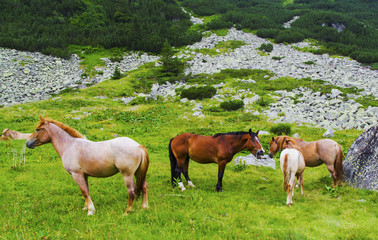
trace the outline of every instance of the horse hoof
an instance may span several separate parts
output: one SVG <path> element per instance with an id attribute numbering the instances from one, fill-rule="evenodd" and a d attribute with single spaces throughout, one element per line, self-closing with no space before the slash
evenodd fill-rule
<path id="1" fill-rule="evenodd" d="M 88 210 L 87 206 L 85 206 L 81 209 L 84 211 L 84 210 Z"/>
<path id="2" fill-rule="evenodd" d="M 88 211 L 88 212 L 87 216 L 91 216 L 94 215 L 94 211 Z"/>
<path id="3" fill-rule="evenodd" d="M 217 188 L 216 191 L 218 192 L 222 192 L 223 191 L 222 188 Z"/>
<path id="4" fill-rule="evenodd" d="M 196 186 L 190 181 L 188 181 L 188 186 L 194 188 Z"/>

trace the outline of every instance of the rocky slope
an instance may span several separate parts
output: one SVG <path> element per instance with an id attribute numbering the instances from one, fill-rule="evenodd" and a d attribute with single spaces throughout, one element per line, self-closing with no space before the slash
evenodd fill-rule
<path id="1" fill-rule="evenodd" d="M 274 78 L 285 76 L 297 78 L 309 77 L 313 79 L 321 79 L 337 86 L 344 87 L 350 87 L 354 86 L 364 90 L 361 95 L 371 94 L 378 98 L 378 71 L 373 71 L 353 60 L 330 57 L 326 54 L 318 55 L 295 50 L 292 45 L 275 44 L 272 52 L 268 55 L 261 55 L 257 49 L 262 43 L 268 43 L 268 41 L 251 34 L 233 29 L 225 36 L 220 37 L 213 34 L 199 42 L 187 47 L 178 57 L 183 58 L 192 58 L 185 73 L 215 73 L 227 68 L 236 69 L 266 69 L 276 74 Z M 69 61 L 40 54 L 0 48 L 0 105 L 9 106 L 14 104 L 41 100 L 49 98 L 51 94 L 58 93 L 67 87 L 81 88 L 110 78 L 117 64 L 121 72 L 126 72 L 148 62 L 156 62 L 158 57 L 135 53 L 128 55 L 119 63 L 113 63 L 107 59 L 103 59 L 106 66 L 96 69 L 104 73 L 93 78 L 82 77 L 83 71 L 80 67 L 80 59 L 74 54 Z M 295 122 L 299 124 L 310 124 L 326 128 L 346 129 L 351 128 L 366 129 L 378 122 L 378 107 L 363 109 L 354 101 L 355 95 L 347 96 L 351 99 L 346 101 L 340 96 L 340 92 L 334 88 L 331 94 L 326 95 L 301 87 L 291 92 L 277 91 L 277 102 L 271 105 L 269 110 L 263 112 L 274 122 Z M 211 56 L 195 52 L 194 49 L 213 49 L 217 43 L 230 40 L 238 40 L 247 43 L 231 52 Z M 151 91 L 150 97 L 175 95 L 174 88 L 183 87 L 183 83 L 176 84 L 154 85 Z M 256 95 L 255 97 L 243 99 L 246 106 L 244 111 L 254 111 L 248 107 L 260 97 Z M 214 98 L 219 101 L 223 101 L 221 86 L 216 87 L 220 89 Z M 310 47 L 306 42 L 293 45 L 301 47 L 305 46 Z M 236 93 L 234 99 L 242 98 L 243 93 Z M 202 113 L 196 109 L 196 116 L 203 117 Z M 281 57 L 281 60 L 274 60 L 272 56 Z M 249 81 L 253 83 L 253 79 L 244 79 L 240 81 Z M 125 103 L 129 102 L 132 98 L 126 98 Z M 297 97 L 296 104 L 291 98 Z M 309 61 L 315 64 L 304 64 Z"/>

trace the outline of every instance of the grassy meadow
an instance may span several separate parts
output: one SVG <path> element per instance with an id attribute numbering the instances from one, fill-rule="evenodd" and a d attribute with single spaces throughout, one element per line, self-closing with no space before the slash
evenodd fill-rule
<path id="1" fill-rule="evenodd" d="M 126 105 L 115 98 L 132 95 L 134 91 L 147 92 L 154 80 L 154 68 L 147 64 L 118 80 L 109 80 L 83 90 L 71 90 L 48 100 L 9 107 L 0 109 L 0 126 L 23 132 L 33 132 L 41 114 L 62 122 L 76 129 L 92 141 L 101 141 L 120 136 L 127 136 L 146 146 L 150 156 L 150 166 L 147 176 L 149 187 L 149 209 L 141 210 L 141 199 L 134 203 L 134 212 L 126 216 L 127 191 L 120 173 L 107 179 L 89 178 L 90 193 L 96 209 L 95 216 L 87 216 L 87 212 L 80 209 L 84 206 L 84 199 L 79 188 L 70 175 L 64 170 L 60 158 L 50 143 L 32 150 L 25 147 L 25 140 L 4 141 L 0 143 L 0 239 L 325 239 L 375 239 L 378 235 L 378 196 L 376 192 L 355 189 L 346 185 L 331 189 L 332 181 L 325 165 L 315 168 L 306 168 L 304 176 L 304 197 L 297 188 L 293 207 L 285 206 L 286 194 L 281 186 L 283 178 L 279 166 L 279 155 L 275 156 L 277 169 L 252 166 L 236 166 L 233 161 L 227 165 L 223 182 L 223 192 L 219 193 L 214 190 L 217 180 L 217 164 L 203 165 L 190 161 L 189 174 L 196 187 L 183 192 L 170 186 L 170 166 L 168 154 L 168 143 L 171 138 L 183 132 L 190 132 L 207 135 L 223 132 L 268 130 L 274 125 L 261 115 L 257 116 L 239 110 L 232 112 L 207 110 L 219 103 L 208 99 L 202 100 L 205 118 L 192 117 L 191 103 L 181 103 L 179 97 L 149 101 L 134 105 Z M 274 101 L 272 95 L 274 90 L 295 88 L 294 79 L 288 78 L 272 83 L 263 78 L 270 73 L 257 71 L 241 72 L 224 72 L 211 76 L 188 79 L 188 82 L 225 83 L 231 96 L 233 89 L 249 89 L 245 94 L 257 93 L 267 101 Z M 325 129 L 308 126 L 292 125 L 292 133 L 297 133 L 307 141 L 321 139 Z M 353 141 L 363 132 L 357 130 L 336 131 L 333 139 L 341 144 L 345 154 Z M 305 79 L 299 83 L 318 89 L 323 83 Z M 253 77 L 257 84 L 241 83 L 233 80 L 239 77 Z M 273 135 L 261 135 L 260 140 L 268 152 L 268 142 Z M 257 104 L 251 107 L 260 112 L 267 108 L 266 104 Z M 325 87 L 321 91 L 329 91 L 333 88 Z M 249 154 L 245 150 L 236 156 Z M 353 90 L 344 88 L 345 93 Z"/>

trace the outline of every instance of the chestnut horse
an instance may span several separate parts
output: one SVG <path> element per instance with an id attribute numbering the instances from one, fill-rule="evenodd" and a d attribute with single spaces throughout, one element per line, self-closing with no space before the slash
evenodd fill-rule
<path id="1" fill-rule="evenodd" d="M 195 187 L 191 181 L 188 174 L 189 158 L 199 163 L 218 163 L 218 181 L 216 187 L 216 191 L 222 191 L 222 181 L 226 164 L 230 162 L 235 154 L 246 148 L 248 151 L 257 156 L 263 155 L 264 151 L 260 143 L 258 136 L 258 130 L 255 134 L 250 128 L 249 132 L 242 132 L 220 133 L 213 136 L 206 136 L 189 133 L 184 133 L 171 139 L 169 145 L 169 153 L 171 165 L 171 180 L 173 187 L 175 184 L 175 180 L 179 179 L 178 185 L 182 191 L 186 190 L 181 179 L 181 173 L 183 173 L 190 187 Z"/>
<path id="2" fill-rule="evenodd" d="M 28 139 L 29 136 L 30 138 L 31 133 L 21 133 L 14 130 L 6 129 L 4 129 L 2 133 L 2 137 L 10 137 L 8 138 L 17 140 L 22 139 Z"/>
<path id="3" fill-rule="evenodd" d="M 106 141 L 98 142 L 93 142 L 86 139 L 77 131 L 59 122 L 52 119 L 40 117 L 41 121 L 38 124 L 35 131 L 29 138 L 26 143 L 28 148 L 32 148 L 51 142 L 57 152 L 61 158 L 66 171 L 71 174 L 75 181 L 79 186 L 85 199 L 85 205 L 83 210 L 88 209 L 88 215 L 93 215 L 95 211 L 93 203 L 89 194 L 88 176 L 95 177 L 108 177 L 121 172 L 128 191 L 129 199 L 126 214 L 131 213 L 134 197 L 139 197 L 141 190 L 143 194 L 142 205 L 143 209 L 148 207 L 148 195 L 147 197 L 148 184 L 146 180 L 146 175 L 149 165 L 149 156 L 146 148 L 128 137 L 121 137 Z M 134 182 L 134 174 L 136 178 L 136 185 Z"/>
<path id="4" fill-rule="evenodd" d="M 342 166 L 343 152 L 341 146 L 336 142 L 330 139 L 323 139 L 316 141 L 311 142 L 307 142 L 299 138 L 295 138 L 286 136 L 279 136 L 275 137 L 272 137 L 271 141 L 270 141 L 269 156 L 272 157 L 279 151 L 284 149 L 284 145 L 285 139 L 289 139 L 295 142 L 299 147 L 302 151 L 305 161 L 306 167 L 315 167 L 320 165 L 324 163 L 327 167 L 333 179 L 333 187 L 335 187 L 338 183 L 342 181 L 343 164 Z"/>
<path id="5" fill-rule="evenodd" d="M 294 185 L 295 181 L 295 177 L 297 177 L 297 181 L 301 188 L 301 193 L 303 196 L 303 175 L 305 168 L 305 163 L 303 155 L 299 146 L 295 144 L 295 142 L 288 139 L 284 141 L 284 149 L 281 153 L 280 158 L 280 166 L 284 177 L 283 186 L 284 190 L 287 191 L 287 196 L 286 205 L 289 206 L 293 204 L 292 198 L 294 195 L 294 191 L 295 187 Z"/>

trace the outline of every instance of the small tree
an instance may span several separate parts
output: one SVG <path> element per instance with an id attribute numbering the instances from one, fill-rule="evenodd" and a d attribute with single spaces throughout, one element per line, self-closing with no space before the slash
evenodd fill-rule
<path id="1" fill-rule="evenodd" d="M 116 80 L 121 78 L 122 76 L 122 75 L 119 69 L 118 65 L 116 65 L 114 72 L 111 78 L 111 79 Z"/>
<path id="2" fill-rule="evenodd" d="M 165 73 L 171 73 L 176 76 L 184 71 L 184 63 L 182 63 L 179 59 L 175 58 L 174 57 L 175 51 L 168 42 L 167 40 L 166 40 L 163 47 L 161 51 L 161 57 L 159 61 L 162 65 L 162 72 Z"/>

